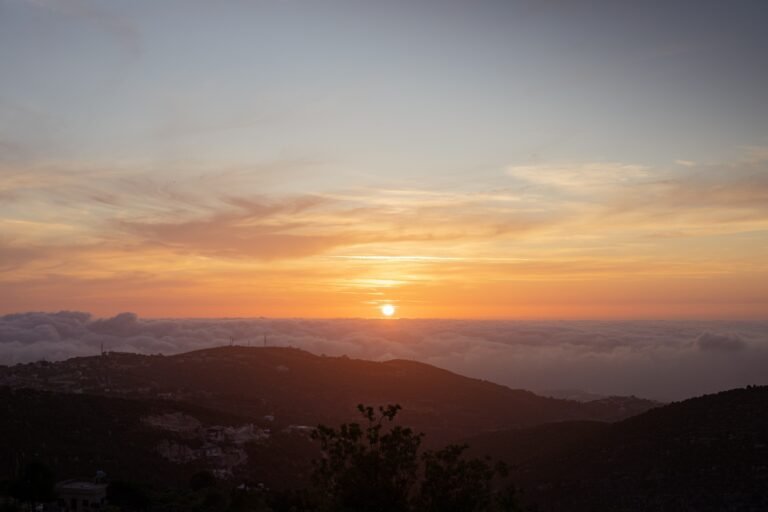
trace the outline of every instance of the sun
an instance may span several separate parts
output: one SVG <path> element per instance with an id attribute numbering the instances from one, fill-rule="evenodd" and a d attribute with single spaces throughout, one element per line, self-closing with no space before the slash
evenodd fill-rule
<path id="1" fill-rule="evenodd" d="M 383 304 L 380 308 L 381 312 L 384 316 L 389 317 L 393 316 L 396 311 L 396 309 L 394 305 L 390 304 Z"/>

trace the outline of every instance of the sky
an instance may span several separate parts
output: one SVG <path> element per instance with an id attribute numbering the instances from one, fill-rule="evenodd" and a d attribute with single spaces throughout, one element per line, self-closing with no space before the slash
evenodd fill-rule
<path id="1" fill-rule="evenodd" d="M 377 317 L 382 304 L 394 304 L 400 318 L 535 319 L 767 319 L 768 306 L 768 34 L 764 27 L 768 6 L 764 1 L 669 0 L 664 2 L 521 0 L 334 0 L 106 1 L 0 0 L 0 312 L 79 310 L 105 317 L 132 310 L 144 317 Z"/>

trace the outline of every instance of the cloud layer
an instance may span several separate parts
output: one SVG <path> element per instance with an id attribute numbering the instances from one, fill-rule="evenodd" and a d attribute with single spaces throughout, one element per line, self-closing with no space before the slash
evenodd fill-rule
<path id="1" fill-rule="evenodd" d="M 169 354 L 227 344 L 261 346 L 265 337 L 268 345 L 300 347 L 317 354 L 339 355 L 376 360 L 403 358 L 421 361 L 514 387 L 538 390 L 576 389 L 603 394 L 633 394 L 663 400 L 672 400 L 749 384 L 768 384 L 768 322 L 649 322 L 397 320 L 391 321 L 356 319 L 324 320 L 296 319 L 142 319 L 132 313 L 123 313 L 107 319 L 93 319 L 89 313 L 61 312 L 57 313 L 21 313 L 0 317 L 0 363 L 9 364 L 45 359 L 54 360 L 98 354 L 102 344 L 106 350 Z"/>
<path id="2" fill-rule="evenodd" d="M 411 317 L 682 318 L 764 318 L 768 308 L 768 246 L 765 239 L 768 232 L 768 158 L 760 148 L 751 148 L 730 163 L 652 166 L 607 162 L 513 166 L 480 177 L 476 183 L 439 182 L 436 187 L 408 184 L 298 190 L 309 173 L 308 164 L 284 162 L 238 171 L 201 172 L 193 178 L 137 171 L 134 167 L 110 170 L 0 164 L 0 283 L 11 292 L 0 298 L 0 312 L 24 309 L 85 309 L 104 315 L 127 308 L 154 316 L 268 315 L 273 316 L 369 316 L 381 300 L 402 302 Z M 288 173 L 302 174 L 284 182 L 290 190 L 280 189 L 277 177 Z"/>

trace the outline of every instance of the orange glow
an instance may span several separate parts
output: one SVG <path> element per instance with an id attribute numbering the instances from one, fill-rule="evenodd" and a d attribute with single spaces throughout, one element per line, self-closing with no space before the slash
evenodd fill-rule
<path id="1" fill-rule="evenodd" d="M 731 23 L 734 38 L 694 26 L 698 16 L 668 34 L 675 22 L 651 23 L 652 16 L 616 16 L 623 7 L 567 20 L 569 2 L 497 1 L 482 9 L 469 0 L 439 10 L 407 2 L 333 2 L 237 1 L 218 9 L 148 9 L 140 2 L 0 1 L 3 75 L 0 103 L 0 315 L 24 311 L 84 310 L 103 317 L 131 311 L 144 317 L 447 318 L 681 318 L 768 319 L 768 93 L 758 93 L 768 74 L 755 64 L 768 47 L 756 24 Z M 747 20 L 758 18 L 720 1 L 722 12 Z M 369 31 L 361 22 L 381 18 Z M 576 33 L 581 45 L 567 47 Z"/>
<path id="2" fill-rule="evenodd" d="M 376 307 L 379 315 L 420 318 L 768 318 L 768 244 L 764 243 L 768 225 L 764 199 L 739 182 L 698 190 L 694 199 L 683 194 L 687 189 L 666 180 L 663 186 L 625 188 L 622 182 L 587 181 L 577 190 L 576 177 L 607 172 L 600 167 L 571 175 L 557 168 L 547 174 L 547 184 L 574 195 L 562 203 L 507 194 L 387 190 L 320 196 L 277 196 L 271 199 L 231 199 L 225 205 L 202 203 L 198 210 L 171 210 L 163 201 L 126 196 L 122 201 L 137 204 L 131 217 L 118 207 L 111 223 L 73 209 L 54 216 L 41 200 L 39 212 L 23 210 L 36 220 L 0 220 L 0 252 L 4 257 L 0 270 L 0 313 L 30 310 L 82 310 L 105 316 L 129 310 L 146 317 L 370 317 Z M 530 169 L 514 168 L 508 172 L 535 185 L 544 179 Z M 615 171 L 631 178 L 649 171 L 624 166 Z M 701 194 L 711 193 L 707 212 L 695 209 Z M 579 203 L 581 194 L 593 194 L 597 198 Z M 51 191 L 61 185 L 51 177 Z"/>

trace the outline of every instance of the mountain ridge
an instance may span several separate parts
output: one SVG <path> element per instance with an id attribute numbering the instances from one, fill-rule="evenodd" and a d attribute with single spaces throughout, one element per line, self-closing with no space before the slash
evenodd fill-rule
<path id="1" fill-rule="evenodd" d="M 701 396 L 665 405 L 615 423 L 580 423 L 566 422 L 478 435 L 467 440 L 473 453 L 500 457 L 512 465 L 514 478 L 526 491 L 529 500 L 543 511 L 570 510 L 574 511 L 605 510 L 636 512 L 647 510 L 704 511 L 760 511 L 768 509 L 768 493 L 756 491 L 768 487 L 768 386 L 749 386 Z"/>
<path id="2" fill-rule="evenodd" d="M 140 398 L 157 397 L 190 402 L 207 408 L 258 419 L 273 415 L 282 424 L 337 423 L 353 419 L 357 403 L 398 403 L 404 407 L 403 421 L 425 432 L 436 442 L 456 440 L 479 432 L 565 420 L 588 420 L 615 421 L 659 405 L 651 400 L 634 399 L 632 408 L 603 403 L 590 404 L 539 396 L 535 393 L 465 376 L 421 362 L 397 359 L 382 362 L 318 355 L 297 348 L 228 346 L 204 349 L 169 356 L 112 353 L 51 363 L 33 363 L 0 369 L 0 384 L 56 391 L 68 391 Z"/>

